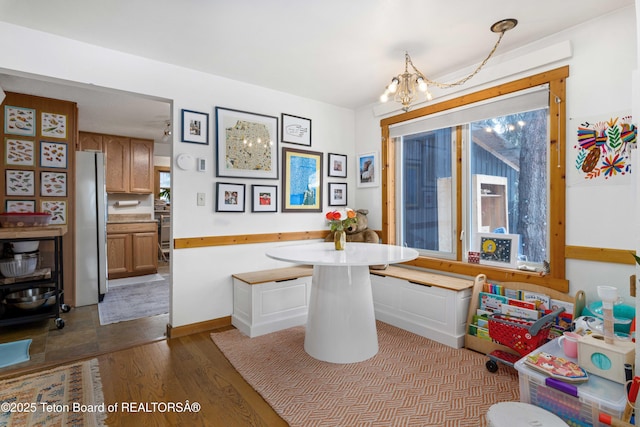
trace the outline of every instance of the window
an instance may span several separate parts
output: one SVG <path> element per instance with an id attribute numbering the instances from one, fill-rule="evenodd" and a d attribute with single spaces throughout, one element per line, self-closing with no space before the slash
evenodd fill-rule
<path id="1" fill-rule="evenodd" d="M 170 199 L 171 177 L 170 168 L 159 166 L 154 167 L 155 177 L 155 197 L 167 203 L 170 203 Z"/>
<path id="2" fill-rule="evenodd" d="M 545 277 L 512 269 L 509 278 L 515 280 L 522 275 L 558 290 L 568 290 L 568 284 L 564 279 L 564 102 L 564 79 L 568 74 L 568 67 L 559 69 L 441 103 L 428 106 L 381 121 L 384 144 L 383 160 L 387 166 L 383 182 L 394 182 L 395 186 L 383 185 L 383 225 L 384 241 L 418 249 L 422 255 L 414 264 L 428 268 L 445 268 L 455 273 L 470 275 L 500 269 L 468 263 L 467 252 L 478 250 L 477 233 L 496 233 L 517 236 L 514 256 L 520 261 L 521 268 L 542 266 L 543 262 L 550 262 L 551 272 Z"/>

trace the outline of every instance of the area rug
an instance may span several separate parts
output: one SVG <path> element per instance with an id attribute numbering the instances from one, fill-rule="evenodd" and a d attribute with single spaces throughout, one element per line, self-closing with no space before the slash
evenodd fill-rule
<path id="1" fill-rule="evenodd" d="M 156 280 L 134 284 L 113 287 L 109 287 L 108 291 L 105 295 L 103 301 L 98 304 L 98 310 L 101 325 L 105 325 L 168 313 L 169 311 L 169 283 L 168 276 L 161 276 L 163 280 Z"/>
<path id="2" fill-rule="evenodd" d="M 504 366 L 495 373 L 489 373 L 485 367 L 487 357 L 467 349 L 455 349 L 378 321 L 379 353 L 371 359 L 357 363 L 340 365 L 319 361 L 307 355 L 303 348 L 305 327 L 301 326 L 249 339 L 237 329 L 211 334 L 212 339 L 235 368 L 290 426 L 457 426 L 487 426 L 486 413 L 491 405 L 500 401 L 519 401 L 519 388 L 517 370 Z"/>
<path id="3" fill-rule="evenodd" d="M 82 426 L 89 427 L 105 425 L 106 414 L 97 358 L 85 361 L 11 379 L 0 381 L 0 426 Z"/>
<path id="4" fill-rule="evenodd" d="M 2 368 L 30 360 L 29 347 L 32 342 L 31 338 L 30 339 L 22 340 L 5 343 L 0 344 L 0 368 Z"/>

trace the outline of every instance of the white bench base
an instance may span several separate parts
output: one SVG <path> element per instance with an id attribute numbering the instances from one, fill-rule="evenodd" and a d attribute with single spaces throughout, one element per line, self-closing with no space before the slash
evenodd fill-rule
<path id="1" fill-rule="evenodd" d="M 298 271 L 287 269 L 267 270 L 265 275 L 260 276 L 272 280 L 263 282 L 261 278 L 253 279 L 250 275 L 259 273 L 249 273 L 245 275 L 233 275 L 233 304 L 232 325 L 251 338 L 295 326 L 306 324 L 311 286 L 311 268 Z M 303 277 L 288 278 L 292 275 L 299 275 Z M 295 267 L 293 269 L 303 269 L 303 267 Z"/>

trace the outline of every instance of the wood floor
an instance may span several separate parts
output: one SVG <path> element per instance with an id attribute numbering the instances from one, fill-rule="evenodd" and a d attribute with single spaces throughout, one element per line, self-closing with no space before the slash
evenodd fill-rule
<path id="1" fill-rule="evenodd" d="M 157 342 L 107 354 L 98 357 L 105 403 L 110 404 L 125 402 L 161 403 L 180 402 L 199 403 L 201 410 L 197 413 L 181 413 L 157 412 L 149 413 L 119 412 L 108 414 L 107 425 L 112 426 L 142 425 L 147 426 L 173 426 L 177 425 L 227 427 L 266 426 L 273 427 L 288 426 L 262 398 L 235 370 L 212 341 L 209 333 L 199 333 L 193 335 Z"/>

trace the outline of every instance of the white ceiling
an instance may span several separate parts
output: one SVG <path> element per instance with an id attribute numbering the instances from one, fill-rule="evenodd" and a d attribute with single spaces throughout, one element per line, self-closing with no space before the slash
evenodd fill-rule
<path id="1" fill-rule="evenodd" d="M 481 62 L 498 38 L 489 29 L 492 23 L 505 18 L 516 18 L 520 24 L 506 34 L 496 54 L 504 53 L 620 8 L 634 5 L 634 0 L 544 0 L 526 1 L 504 0 L 218 0 L 63 0 L 0 0 L 0 20 L 105 47 L 234 79 L 348 108 L 356 108 L 375 103 L 391 77 L 403 71 L 405 50 L 409 51 L 416 66 L 429 77 L 438 77 Z M 110 133 L 108 123 L 117 123 L 121 130 L 131 128 L 131 136 L 160 138 L 169 112 L 168 104 L 150 100 L 132 99 L 124 103 L 117 98 L 130 94 L 97 92 L 93 89 L 39 84 L 14 76 L 0 75 L 0 84 L 5 90 L 73 100 L 80 106 L 80 130 Z M 132 111 L 121 110 L 123 105 L 131 105 Z"/>

